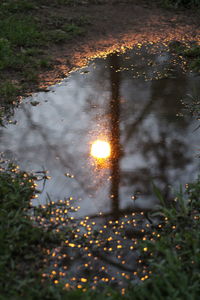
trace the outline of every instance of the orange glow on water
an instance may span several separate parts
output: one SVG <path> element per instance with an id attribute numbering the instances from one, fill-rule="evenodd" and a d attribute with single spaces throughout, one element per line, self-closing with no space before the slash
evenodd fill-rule
<path id="1" fill-rule="evenodd" d="M 93 143 L 91 147 L 91 155 L 96 158 L 103 159 L 110 157 L 111 151 L 110 144 L 106 141 L 101 140 L 97 140 L 94 142 Z"/>

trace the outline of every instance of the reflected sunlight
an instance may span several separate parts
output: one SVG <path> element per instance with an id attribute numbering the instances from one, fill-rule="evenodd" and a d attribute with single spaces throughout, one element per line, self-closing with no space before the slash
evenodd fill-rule
<path id="1" fill-rule="evenodd" d="M 100 140 L 96 140 L 95 143 L 94 141 L 91 147 L 91 155 L 96 158 L 102 159 L 103 158 L 108 158 L 110 156 L 111 152 L 110 144 L 108 142 Z"/>

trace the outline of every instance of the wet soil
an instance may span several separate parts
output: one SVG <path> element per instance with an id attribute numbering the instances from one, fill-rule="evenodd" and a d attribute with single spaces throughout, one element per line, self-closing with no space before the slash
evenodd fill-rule
<path id="1" fill-rule="evenodd" d="M 48 50 L 56 62 L 55 68 L 40 75 L 41 82 L 40 87 L 45 87 L 54 83 L 67 75 L 68 72 L 75 68 L 83 65 L 87 62 L 88 58 L 94 57 L 98 55 L 103 55 L 117 49 L 119 50 L 125 47 L 130 47 L 137 43 L 177 40 L 185 41 L 190 40 L 194 40 L 199 41 L 200 37 L 200 22 L 199 13 L 192 10 L 173 11 L 159 8 L 154 4 L 148 4 L 144 2 L 132 1 L 132 3 L 108 3 L 100 5 L 96 5 L 69 7 L 64 10 L 58 7 L 52 13 L 52 8 L 44 7 L 41 13 L 41 17 L 45 18 L 45 15 L 53 13 L 55 16 L 64 17 L 88 16 L 91 21 L 90 25 L 85 36 L 76 38 L 61 45 L 55 45 Z"/>

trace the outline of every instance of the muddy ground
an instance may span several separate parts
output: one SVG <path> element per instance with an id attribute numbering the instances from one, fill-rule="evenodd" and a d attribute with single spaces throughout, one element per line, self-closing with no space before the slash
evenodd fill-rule
<path id="1" fill-rule="evenodd" d="M 87 60 L 93 57 L 105 54 L 117 49 L 119 50 L 125 47 L 130 47 L 137 43 L 166 41 L 175 40 L 184 41 L 193 40 L 200 41 L 200 24 L 199 11 L 191 10 L 182 10 L 177 11 L 164 9 L 159 7 L 155 4 L 147 4 L 146 2 L 132 1 L 132 3 L 111 3 L 91 5 L 85 5 L 63 8 L 56 7 L 52 12 L 52 8 L 44 7 L 41 13 L 42 18 L 49 14 L 53 14 L 58 17 L 65 18 L 81 16 L 85 16 L 89 19 L 91 23 L 87 28 L 86 34 L 61 45 L 55 45 L 48 50 L 56 63 L 53 69 L 40 75 L 40 87 L 45 87 L 54 83 L 64 77 L 72 70 L 85 64 Z"/>
<path id="2" fill-rule="evenodd" d="M 15 63 L 7 68 L 1 69 L 0 78 L 1 91 L 5 85 L 4 91 L 0 93 L 1 96 L 8 107 L 7 95 L 11 95 L 11 101 L 16 95 L 15 94 L 23 96 L 28 95 L 38 90 L 42 90 L 66 77 L 69 72 L 86 64 L 88 60 L 94 57 L 104 55 L 115 50 L 123 50 L 127 47 L 129 48 L 138 43 L 161 42 L 167 42 L 173 40 L 185 41 L 194 40 L 200 43 L 200 10 L 188 9 L 183 10 L 165 9 L 160 6 L 156 0 L 152 2 L 145 0 L 95 0 L 71 1 L 76 5 L 68 5 L 65 0 L 52 0 L 50 4 L 44 0 L 35 0 L 34 9 L 26 10 L 22 16 L 17 11 L 17 18 L 23 18 L 27 14 L 37 21 L 40 27 L 40 31 L 48 32 L 48 30 L 61 30 L 64 23 L 73 24 L 73 20 L 78 20 L 86 24 L 81 24 L 80 30 L 83 30 L 84 34 L 80 34 L 76 32 L 69 38 L 56 43 L 57 33 L 47 42 L 43 38 L 43 46 L 41 40 L 35 46 L 43 53 L 41 57 L 32 56 L 38 62 L 40 58 L 46 60 L 49 56 L 51 62 L 50 67 L 38 68 L 35 70 L 30 56 L 28 64 L 15 68 Z M 15 55 L 27 51 L 26 47 L 14 47 Z M 15 85 L 16 93 L 10 87 L 7 82 Z M 12 13 L 13 6 L 9 5 Z M 16 0 L 15 3 L 20 3 L 20 0 Z M 2 14 L 7 18 L 6 13 Z M 4 0 L 4 4 L 9 3 Z"/>

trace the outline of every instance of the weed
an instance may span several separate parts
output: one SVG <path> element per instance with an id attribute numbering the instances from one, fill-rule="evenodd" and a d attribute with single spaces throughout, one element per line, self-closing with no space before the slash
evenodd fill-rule
<path id="1" fill-rule="evenodd" d="M 1 1 L 3 2 L 0 7 L 1 10 L 8 12 L 14 13 L 19 12 L 17 13 L 26 12 L 32 10 L 36 8 L 35 3 L 31 1 L 21 0 L 16 1 L 8 0 L 6 1 Z"/>
<path id="2" fill-rule="evenodd" d="M 40 44 L 42 40 L 43 36 L 38 30 L 38 29 L 36 25 L 33 21 L 33 20 L 27 17 L 23 17 L 23 19 L 19 19 L 14 16 L 10 17 L 0 21 L 0 37 L 8 40 L 11 44 L 11 45 L 18 46 L 34 46 Z"/>
<path id="3" fill-rule="evenodd" d="M 61 284 L 56 286 L 47 280 L 43 281 L 41 275 L 45 248 L 61 242 L 67 236 L 57 235 L 51 230 L 44 231 L 41 227 L 36 227 L 29 218 L 30 200 L 36 193 L 34 183 L 35 177 L 19 170 L 16 166 L 11 164 L 6 168 L 1 165 L 0 176 L 0 203 L 1 207 L 0 216 L 1 226 L 0 239 L 1 247 L 0 252 L 1 262 L 0 277 L 1 299 L 19 299 L 23 297 L 27 299 L 58 299 L 62 300 L 67 299 L 106 299 L 114 300 L 121 299 L 120 293 L 108 287 L 103 286 L 95 291 L 89 290 L 84 293 L 77 289 L 70 291 L 64 290 Z M 199 254 L 200 236 L 199 228 L 200 222 L 200 177 L 194 182 L 187 185 L 185 193 L 180 189 L 170 207 L 161 204 L 159 213 L 161 217 L 159 224 L 152 223 L 152 229 L 140 243 L 141 259 L 146 267 L 138 270 L 138 275 L 141 280 L 140 284 L 133 283 L 126 289 L 125 300 L 133 299 L 137 300 L 148 299 L 197 299 L 200 291 L 199 282 L 199 276 L 200 258 Z M 48 206 L 46 215 L 44 209 L 35 209 L 35 213 L 42 218 L 48 218 L 52 206 Z M 156 193 L 163 203 L 162 193 L 156 187 Z"/>
<path id="4" fill-rule="evenodd" d="M 200 46 L 198 45 L 194 45 L 194 46 L 190 48 L 185 50 L 183 54 L 187 57 L 192 60 L 190 64 L 190 68 L 196 72 L 200 72 Z"/>
<path id="5" fill-rule="evenodd" d="M 8 81 L 12 74 L 21 84 L 17 87 L 21 89 L 21 95 L 27 88 L 30 89 L 30 81 L 35 85 L 38 85 L 38 75 L 42 68 L 50 68 L 52 63 L 48 56 L 46 49 L 50 47 L 53 44 L 58 44 L 77 37 L 85 32 L 85 26 L 89 25 L 88 17 L 81 16 L 73 18 L 69 20 L 65 17 L 58 18 L 53 15 L 49 15 L 45 17 L 45 23 L 38 14 L 40 5 L 41 6 L 45 7 L 48 2 L 48 6 L 67 5 L 81 4 L 81 1 L 69 0 L 65 1 L 53 0 L 50 2 L 43 0 L 32 0 L 28 1 L 22 0 L 2 0 L 0 4 L 0 71 L 6 70 L 6 77 L 4 80 L 2 75 L 1 81 L 7 85 L 6 81 Z M 10 93 L 13 97 L 15 93 L 15 90 L 9 91 L 10 87 L 3 87 L 0 93 L 1 97 L 8 98 L 6 101 L 8 107 L 8 103 L 12 104 Z M 0 106 L 1 116 L 9 112 L 9 109 L 5 109 Z M 23 82 L 28 79 L 29 85 Z M 2 107 L 2 100 L 0 105 Z"/>
<path id="6" fill-rule="evenodd" d="M 36 56 L 44 53 L 45 52 L 41 49 L 34 47 L 30 48 L 28 48 L 20 50 L 27 56 Z"/>
<path id="7" fill-rule="evenodd" d="M 147 253 L 144 256 L 145 261 L 148 262 L 149 271 L 152 273 L 149 280 L 147 280 L 143 286 L 138 286 L 136 294 L 140 294 L 141 299 L 146 299 L 148 291 L 151 290 L 151 295 L 152 299 L 160 299 L 163 297 L 171 299 L 197 299 L 200 290 L 199 283 L 199 275 L 200 259 L 199 255 L 200 235 L 199 230 L 200 220 L 199 216 L 200 212 L 199 199 L 200 201 L 200 177 L 193 183 L 187 185 L 185 194 L 181 189 L 170 208 L 162 207 L 160 212 L 163 216 L 163 221 L 161 225 L 154 230 L 154 234 L 148 241 L 143 243 L 142 248 L 148 249 Z"/>
<path id="8" fill-rule="evenodd" d="M 67 24 L 62 26 L 62 29 L 58 29 L 49 31 L 47 35 L 47 41 L 48 39 L 51 43 L 52 41 L 55 43 L 61 43 L 65 41 L 73 38 L 77 36 L 82 35 L 85 31 L 84 29 L 77 25 L 73 24 Z"/>
<path id="9" fill-rule="evenodd" d="M 185 44 L 182 43 L 176 40 L 172 41 L 169 43 L 169 48 L 172 52 L 176 52 L 174 53 L 181 55 L 179 54 L 185 53 L 183 52 L 187 49 L 186 48 Z"/>
<path id="10" fill-rule="evenodd" d="M 19 94 L 19 87 L 16 86 L 16 85 L 9 81 L 6 81 L 0 84 L 0 104 L 1 102 L 0 109 L 0 126 L 4 126 L 4 122 L 9 118 L 13 115 L 13 109 L 17 102 L 16 103 L 16 98 Z"/>
<path id="11" fill-rule="evenodd" d="M 40 59 L 39 62 L 39 66 L 42 68 L 50 68 L 52 66 L 51 59 L 47 57 Z"/>
<path id="12" fill-rule="evenodd" d="M 72 23 L 73 24 L 68 24 L 64 26 L 63 25 L 63 30 L 68 34 L 68 38 L 70 38 L 80 35 L 82 35 L 85 31 L 84 29 L 77 25 Z"/>
<path id="13" fill-rule="evenodd" d="M 23 70 L 23 75 L 26 79 L 27 81 L 33 83 L 37 83 L 39 79 L 38 77 L 38 73 L 36 69 L 32 68 L 30 68 L 26 69 L 24 72 Z"/>
<path id="14" fill-rule="evenodd" d="M 194 89 L 192 94 L 187 94 L 183 101 L 183 103 L 187 110 L 191 112 L 190 113 L 198 119 L 199 119 L 200 115 L 200 97 L 198 91 L 195 90 Z"/>
<path id="15" fill-rule="evenodd" d="M 0 70 L 10 66 L 10 60 L 13 55 L 13 53 L 11 49 L 10 43 L 7 39 L 3 38 L 1 38 L 0 41 Z"/>
<path id="16" fill-rule="evenodd" d="M 195 43 L 187 45 L 178 41 L 173 41 L 169 43 L 169 47 L 171 51 L 186 58 L 188 62 L 188 65 L 190 69 L 195 71 L 196 72 L 200 72 L 200 47 L 199 45 Z"/>
<path id="17" fill-rule="evenodd" d="M 191 64 L 192 65 L 190 65 L 192 70 L 194 70 L 194 71 L 199 73 L 200 71 L 200 56 L 199 58 L 194 60 Z"/>
<path id="18" fill-rule="evenodd" d="M 191 58 L 195 58 L 200 57 L 200 46 L 194 45 L 196 46 L 190 47 L 192 48 L 187 49 L 184 51 L 184 55 Z"/>
<path id="19" fill-rule="evenodd" d="M 2 98 L 7 100 L 7 102 L 9 102 L 13 100 L 18 94 L 19 90 L 17 86 L 12 83 L 8 81 L 1 84 L 0 89 L 0 95 Z"/>
<path id="20" fill-rule="evenodd" d="M 50 41 L 48 42 L 60 43 L 64 42 L 67 38 L 67 36 L 66 32 L 60 29 L 55 29 L 57 30 L 52 30 L 48 32 L 47 39 L 48 40 Z"/>
<path id="21" fill-rule="evenodd" d="M 11 164 L 7 168 L 1 164 L 0 177 L 0 203 L 1 207 L 0 218 L 1 225 L 0 240 L 1 247 L 0 250 L 0 281 L 1 299 L 19 299 L 20 296 L 30 300 L 29 296 L 25 296 L 29 291 L 30 287 L 30 295 L 32 296 L 37 293 L 42 295 L 41 289 L 43 284 L 36 278 L 41 275 L 38 271 L 41 266 L 43 255 L 43 248 L 47 245 L 57 242 L 57 237 L 50 232 L 46 232 L 34 226 L 31 222 L 30 218 L 27 217 L 27 211 L 30 206 L 30 200 L 34 195 L 36 191 L 33 185 L 33 181 L 34 177 L 24 172 L 19 171 L 17 167 Z"/>

